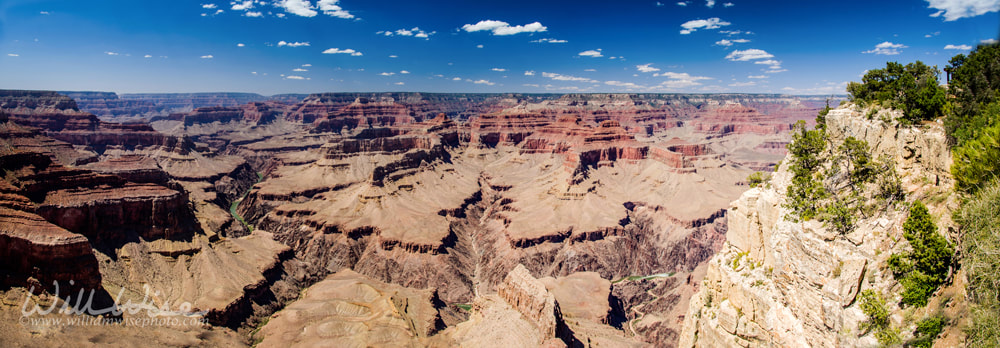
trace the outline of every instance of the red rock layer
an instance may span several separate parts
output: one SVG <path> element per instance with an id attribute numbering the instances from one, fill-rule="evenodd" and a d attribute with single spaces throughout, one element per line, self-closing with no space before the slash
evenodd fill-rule
<path id="1" fill-rule="evenodd" d="M 470 121 L 470 137 L 469 142 L 473 145 L 484 147 L 494 147 L 500 145 L 516 145 L 520 143 L 537 129 L 552 123 L 552 117 L 538 113 L 529 112 L 521 110 L 508 110 L 498 113 L 481 115 Z"/>
<path id="2" fill-rule="evenodd" d="M 337 110 L 316 121 L 314 132 L 336 132 L 344 128 L 351 129 L 363 127 L 390 126 L 415 122 L 414 113 L 405 106 L 391 101 L 373 101 L 366 98 L 358 98 L 355 102 Z"/>

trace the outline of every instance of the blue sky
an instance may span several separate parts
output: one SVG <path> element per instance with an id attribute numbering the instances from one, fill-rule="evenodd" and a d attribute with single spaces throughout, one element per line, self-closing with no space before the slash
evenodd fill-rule
<path id="1" fill-rule="evenodd" d="M 1000 0 L 804 1 L 691 0 L 687 1 L 379 1 L 347 0 L 131 1 L 107 0 L 80 1 L 0 0 L 0 89 L 97 90 L 124 93 L 234 91 L 266 94 L 353 91 L 501 92 L 693 92 L 700 93 L 733 92 L 808 94 L 844 93 L 846 82 L 859 79 L 866 69 L 883 67 L 886 61 L 908 62 L 918 60 L 944 68 L 949 58 L 987 40 L 995 40 L 1000 30 Z"/>

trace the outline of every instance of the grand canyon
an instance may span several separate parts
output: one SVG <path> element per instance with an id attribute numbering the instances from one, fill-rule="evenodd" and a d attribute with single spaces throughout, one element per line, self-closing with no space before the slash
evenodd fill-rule
<path id="1" fill-rule="evenodd" d="M 665 348 L 866 347 L 919 348 L 1000 347 L 1000 75 L 1000 0 L 792 1 L 687 0 L 665 1 L 248 0 L 150 1 L 0 0 L 0 348 L 13 347 L 661 347 Z"/>
<path id="2" fill-rule="evenodd" d="M 187 327 L 133 328 L 125 338 L 120 327 L 54 330 L 43 326 L 21 328 L 11 320 L 2 325 L 4 339 L 25 344 L 38 336 L 54 342 L 155 342 L 162 344 L 311 345 L 333 338 L 344 344 L 404 346 L 549 345 L 676 346 L 691 296 L 699 289 L 710 259 L 726 241 L 728 205 L 747 189 L 748 174 L 772 170 L 784 156 L 793 122 L 813 119 L 820 108 L 838 98 L 749 94 L 562 94 L 329 93 L 306 95 L 172 94 L 119 96 L 113 93 L 3 90 L 0 94 L 3 129 L 3 263 L 6 318 L 15 318 L 25 304 L 82 303 L 93 292 L 93 308 L 138 301 L 182 315 L 203 315 L 204 324 Z M 173 306 L 189 303 L 188 314 Z"/>

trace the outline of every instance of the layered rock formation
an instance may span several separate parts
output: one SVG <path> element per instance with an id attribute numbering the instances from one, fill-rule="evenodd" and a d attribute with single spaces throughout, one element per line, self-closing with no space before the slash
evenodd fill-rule
<path id="1" fill-rule="evenodd" d="M 294 304 L 265 327 L 264 342 L 316 343 L 323 335 L 365 344 L 416 345 L 492 344 L 502 339 L 514 345 L 560 344 L 641 345 L 641 341 L 669 346 L 677 338 L 680 312 L 703 273 L 699 267 L 722 246 L 727 223 L 725 206 L 741 192 L 744 178 L 754 170 L 770 168 L 781 158 L 791 122 L 813 116 L 822 100 L 777 96 L 729 95 L 568 95 L 372 93 L 316 94 L 301 100 L 254 101 L 240 105 L 206 97 L 209 105 L 193 105 L 200 95 L 174 106 L 180 96 L 143 98 L 158 106 L 183 110 L 151 117 L 149 125 L 109 123 L 81 110 L 67 98 L 52 93 L 10 92 L 6 104 L 18 124 L 5 137 L 15 148 L 55 162 L 45 169 L 15 170 L 17 198 L 6 199 L 3 207 L 33 214 L 35 220 L 10 214 L 21 221 L 55 222 L 52 243 L 71 245 L 90 258 L 71 271 L 86 274 L 95 263 L 100 271 L 92 281 L 127 299 L 142 299 L 145 285 L 161 292 L 157 304 L 189 302 L 213 324 L 248 331 L 311 284 L 301 304 Z M 17 279 L 28 279 L 32 271 L 20 266 Z M 65 279 L 55 268 L 45 279 Z M 508 329 L 526 336 L 502 336 Z M 472 303 L 471 313 L 456 306 Z M 38 263 L 62 261 L 39 258 Z"/>
<path id="2" fill-rule="evenodd" d="M 869 216 L 859 216 L 852 233 L 841 234 L 815 220 L 800 222 L 789 221 L 790 211 L 783 206 L 792 174 L 782 167 L 767 185 L 749 190 L 730 205 L 728 230 L 724 247 L 709 263 L 707 273 L 699 293 L 692 300 L 685 319 L 680 343 L 681 347 L 755 346 L 877 346 L 874 334 L 860 329 L 859 324 L 868 319 L 859 307 L 858 294 L 864 289 L 874 289 L 887 296 L 893 326 L 913 325 L 902 320 L 902 311 L 897 304 L 900 285 L 887 268 L 887 258 L 903 249 L 902 225 L 906 218 L 905 205 Z M 867 111 L 848 105 L 831 111 L 827 117 L 827 133 L 834 147 L 850 136 L 867 141 L 875 158 L 883 156 L 894 163 L 910 200 L 943 194 L 947 197 L 953 181 L 949 178 L 950 153 L 947 149 L 943 129 L 940 124 L 906 127 L 863 116 Z M 943 231 L 949 226 L 950 204 L 946 201 L 930 205 Z M 900 113 L 882 110 L 877 113 L 887 119 L 896 119 Z"/>
<path id="3" fill-rule="evenodd" d="M 344 346 L 427 346 L 429 337 L 445 327 L 436 309 L 439 301 L 434 290 L 418 290 L 375 281 L 350 270 L 343 270 L 332 275 L 310 287 L 298 300 L 273 315 L 255 336 L 260 340 L 259 347 L 310 347 L 333 344 Z"/>

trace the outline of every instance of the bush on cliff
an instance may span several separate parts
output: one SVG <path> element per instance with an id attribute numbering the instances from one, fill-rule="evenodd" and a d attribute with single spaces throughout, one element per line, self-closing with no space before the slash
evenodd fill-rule
<path id="1" fill-rule="evenodd" d="M 996 124 L 977 131 L 975 138 L 964 141 L 952 150 L 953 160 L 951 171 L 956 181 L 956 189 L 967 192 L 973 193 L 980 189 L 984 184 L 996 178 L 1000 172 L 1000 124 Z M 997 113 L 1000 117 L 1000 104 L 994 103 Z"/>
<path id="2" fill-rule="evenodd" d="M 979 130 L 996 123 L 997 116 L 995 103 L 1000 99 L 1000 44 L 980 45 L 967 56 L 960 54 L 952 58 L 945 69 L 951 73 L 948 92 L 954 96 L 951 109 L 945 121 L 945 125 L 950 138 L 960 145 L 965 141 L 976 137 Z M 988 110 L 992 103 L 994 109 L 993 113 Z"/>
<path id="3" fill-rule="evenodd" d="M 886 68 L 870 70 L 863 76 L 861 83 L 852 82 L 847 85 L 850 100 L 862 105 L 875 104 L 902 110 L 904 114 L 899 121 L 903 123 L 916 123 L 923 120 L 930 120 L 944 114 L 946 102 L 946 95 L 944 89 L 938 85 L 938 68 L 925 65 L 919 61 L 905 65 L 895 62 L 888 62 Z"/>
<path id="4" fill-rule="evenodd" d="M 787 147 L 792 157 L 789 166 L 789 171 L 793 174 L 792 183 L 787 189 L 788 202 L 787 207 L 793 211 L 795 215 L 804 220 L 812 219 L 822 208 L 820 201 L 828 196 L 822 184 L 822 178 L 818 170 L 823 161 L 822 153 L 826 148 L 827 139 L 824 131 L 820 129 L 808 130 L 804 121 L 800 120 L 794 124 L 792 134 L 792 141 Z"/>
<path id="5" fill-rule="evenodd" d="M 891 327 L 890 314 L 885 300 L 879 293 L 872 289 L 866 289 L 859 294 L 859 307 L 866 316 L 866 320 L 859 324 L 859 328 L 866 334 L 873 331 L 878 342 L 884 346 L 890 346 L 901 342 L 898 331 Z"/>
<path id="6" fill-rule="evenodd" d="M 986 185 L 971 199 L 964 204 L 959 212 L 955 214 L 955 220 L 964 227 L 960 241 L 963 252 L 963 267 L 967 273 L 968 284 L 967 293 L 973 305 L 970 323 L 967 329 L 969 347 L 1000 347 L 1000 283 L 1000 183 L 995 181 Z"/>
<path id="7" fill-rule="evenodd" d="M 921 307 L 926 306 L 928 299 L 946 279 L 954 253 L 954 249 L 948 241 L 938 233 L 938 229 L 924 204 L 917 200 L 911 207 L 909 216 L 903 225 L 904 236 L 909 243 L 912 250 L 908 252 L 891 255 L 888 262 L 891 269 L 904 288 L 901 303 Z"/>

